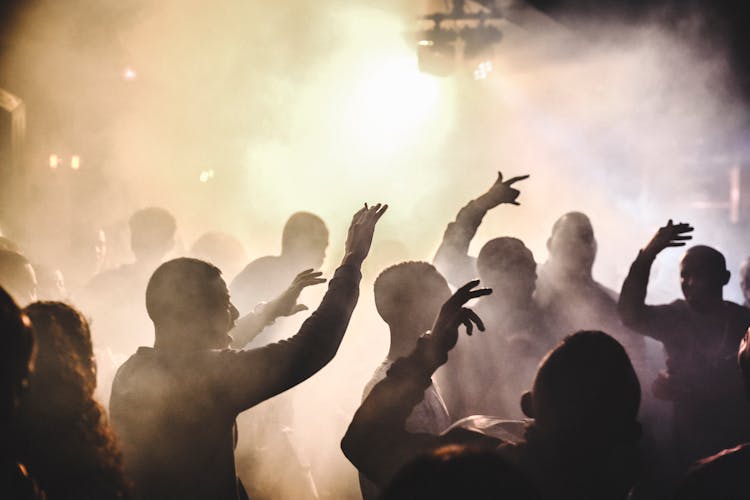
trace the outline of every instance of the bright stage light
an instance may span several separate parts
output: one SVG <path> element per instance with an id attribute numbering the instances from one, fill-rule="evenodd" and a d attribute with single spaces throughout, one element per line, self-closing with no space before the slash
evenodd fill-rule
<path id="1" fill-rule="evenodd" d="M 80 169 L 80 156 L 76 155 L 73 155 L 71 159 L 71 169 L 76 170 Z"/>
<path id="2" fill-rule="evenodd" d="M 52 153 L 49 157 L 49 167 L 52 169 L 57 169 L 59 165 L 60 160 L 58 155 Z"/>
<path id="3" fill-rule="evenodd" d="M 137 75 L 135 71 L 131 68 L 130 67 L 126 67 L 123 72 L 122 76 L 125 81 L 132 81 L 136 79 Z"/>

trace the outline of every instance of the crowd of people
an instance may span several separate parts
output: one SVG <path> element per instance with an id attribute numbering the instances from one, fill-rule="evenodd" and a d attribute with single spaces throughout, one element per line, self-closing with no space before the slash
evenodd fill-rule
<path id="1" fill-rule="evenodd" d="M 731 499 L 750 498 L 742 473 L 750 460 L 750 307 L 723 299 L 730 276 L 723 253 L 706 245 L 689 246 L 679 264 L 683 298 L 662 306 L 645 304 L 652 264 L 666 248 L 687 246 L 693 227 L 670 220 L 637 253 L 619 293 L 598 283 L 592 274 L 598 247 L 590 219 L 582 212 L 565 213 L 555 223 L 547 241 L 548 259 L 540 265 L 521 239 L 500 235 L 487 241 L 474 258 L 468 248 L 488 212 L 502 205 L 519 205 L 521 175 L 505 180 L 501 173 L 487 191 L 464 206 L 446 229 L 433 261 L 394 261 L 380 269 L 373 285 L 374 306 L 390 334 L 387 355 L 362 390 L 362 400 L 341 440 L 341 451 L 358 470 L 361 498 L 405 499 Z M 359 298 L 363 264 L 370 251 L 375 230 L 388 205 L 366 205 L 353 215 L 340 261 L 316 309 L 293 331 L 286 320 L 309 309 L 298 300 L 303 290 L 327 282 L 320 270 L 330 241 L 325 221 L 308 211 L 292 214 L 283 230 L 281 254 L 248 261 L 240 243 L 230 235 L 213 232 L 201 237 L 186 256 L 169 258 L 178 222 L 166 209 L 151 207 L 135 212 L 129 221 L 133 262 L 117 267 L 94 265 L 97 270 L 75 294 L 66 292 L 62 274 L 31 262 L 12 239 L 0 238 L 0 313 L 5 346 L 1 351 L 2 405 L 0 497 L 24 499 L 160 499 L 343 498 L 335 492 L 317 492 L 310 469 L 296 449 L 288 390 L 308 380 L 336 357 Z M 750 265 L 743 265 L 741 281 L 746 297 L 750 297 Z M 655 358 L 647 347 L 647 337 L 663 345 L 663 358 Z M 238 421 L 247 422 L 244 446 L 239 446 Z M 243 482 L 237 472 L 239 463 L 251 469 Z M 297 483 L 307 485 L 293 491 L 283 485 Z M 267 466 L 285 462 L 284 470 Z"/>

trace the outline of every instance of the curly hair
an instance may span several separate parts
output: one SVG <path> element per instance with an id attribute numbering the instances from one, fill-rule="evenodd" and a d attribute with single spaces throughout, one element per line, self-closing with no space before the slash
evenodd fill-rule
<path id="1" fill-rule="evenodd" d="M 93 397 L 95 386 L 95 368 L 90 334 L 87 322 L 77 310 L 61 302 L 37 302 L 24 309 L 31 321 L 38 343 L 38 354 L 28 393 L 20 412 L 18 438 L 23 460 L 50 498 L 126 498 L 128 487 L 122 471 L 122 455 L 103 408 Z"/>

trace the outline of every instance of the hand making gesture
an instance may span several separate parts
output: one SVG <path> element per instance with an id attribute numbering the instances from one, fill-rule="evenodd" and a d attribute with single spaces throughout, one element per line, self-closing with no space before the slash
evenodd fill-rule
<path id="1" fill-rule="evenodd" d="M 686 245 L 686 241 L 691 240 L 693 236 L 686 234 L 691 232 L 695 229 L 687 223 L 682 223 L 674 224 L 671 218 L 666 225 L 660 228 L 651 240 L 643 249 L 643 253 L 653 258 L 664 249 L 668 247 L 678 247 Z"/>
<path id="2" fill-rule="evenodd" d="M 371 207 L 365 203 L 364 207 L 354 214 L 351 224 L 349 228 L 345 248 L 344 264 L 351 264 L 360 266 L 368 254 L 372 243 L 375 226 L 378 221 L 388 208 L 388 205 L 382 205 L 379 203 Z"/>
<path id="3" fill-rule="evenodd" d="M 491 294 L 492 290 L 488 288 L 473 289 L 479 284 L 479 280 L 474 280 L 459 288 L 443 305 L 432 329 L 432 337 L 439 342 L 442 348 L 447 352 L 455 346 L 458 338 L 458 328 L 462 323 L 465 327 L 468 335 L 472 335 L 474 323 L 481 332 L 485 330 L 484 324 L 478 315 L 472 310 L 463 305 L 472 299 Z"/>
<path id="4" fill-rule="evenodd" d="M 520 194 L 519 190 L 512 187 L 515 183 L 529 178 L 529 175 L 524 175 L 513 177 L 503 182 L 503 174 L 498 171 L 498 177 L 493 185 L 480 199 L 488 210 L 503 203 L 517 205 L 521 205 L 516 200 Z"/>

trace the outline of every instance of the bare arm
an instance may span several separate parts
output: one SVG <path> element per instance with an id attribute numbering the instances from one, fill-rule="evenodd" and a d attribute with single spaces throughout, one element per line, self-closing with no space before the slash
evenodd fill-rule
<path id="1" fill-rule="evenodd" d="M 513 184 L 528 177 L 528 175 L 515 177 L 503 182 L 502 172 L 498 172 L 498 178 L 491 188 L 485 193 L 476 199 L 472 200 L 459 211 L 455 221 L 448 224 L 440 246 L 433 260 L 435 265 L 447 279 L 451 283 L 455 285 L 465 282 L 476 277 L 476 267 L 475 258 L 468 255 L 469 245 L 487 212 L 493 208 L 503 203 L 519 205 L 516 200 L 520 193 L 517 189 L 511 188 Z"/>
<path id="2" fill-rule="evenodd" d="M 474 281 L 461 288 L 444 305 L 431 333 L 422 337 L 410 355 L 395 362 L 389 371 L 387 377 L 375 386 L 357 411 L 341 443 L 344 454 L 360 471 L 381 487 L 385 486 L 399 468 L 419 454 L 450 442 L 457 442 L 459 438 L 455 435 L 440 436 L 422 433 L 410 433 L 405 430 L 405 423 L 414 406 L 420 402 L 435 370 L 447 361 L 448 353 L 456 344 L 459 324 L 465 325 L 468 333 L 472 332 L 474 322 L 483 331 L 484 326 L 476 314 L 463 306 L 469 299 L 491 293 L 486 289 L 471 290 L 479 283 Z M 491 439 L 463 431 L 460 439 Z"/>

